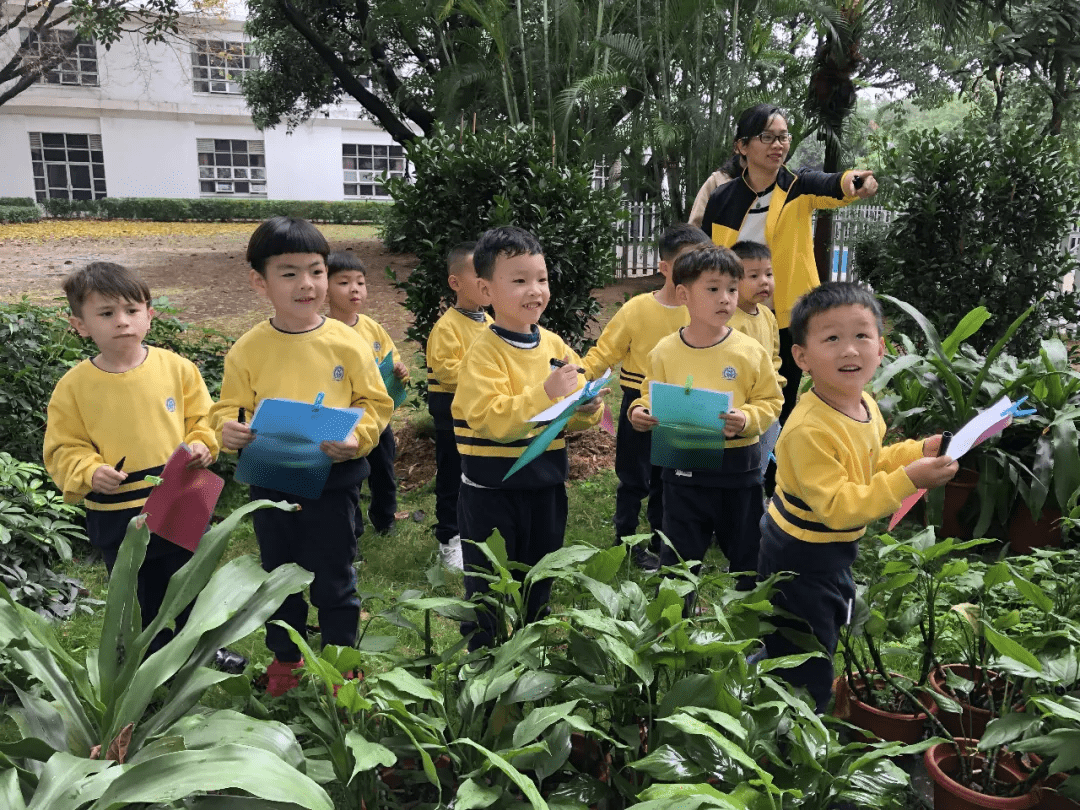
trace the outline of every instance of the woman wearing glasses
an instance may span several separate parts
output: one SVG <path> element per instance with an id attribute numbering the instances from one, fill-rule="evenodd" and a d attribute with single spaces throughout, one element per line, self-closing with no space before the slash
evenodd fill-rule
<path id="1" fill-rule="evenodd" d="M 828 173 L 806 170 L 796 174 L 784 166 L 791 140 L 786 121 L 778 107 L 761 103 L 745 110 L 738 119 L 732 157 L 720 171 L 711 176 L 699 193 L 690 221 L 700 215 L 700 225 L 716 244 L 730 247 L 738 241 L 756 241 L 770 246 L 775 279 L 774 308 L 780 332 L 781 373 L 786 379 L 781 423 L 794 406 L 801 374 L 791 357 L 790 314 L 795 299 L 819 284 L 813 249 L 811 222 L 813 209 L 840 207 L 877 193 L 877 183 L 871 171 Z"/>

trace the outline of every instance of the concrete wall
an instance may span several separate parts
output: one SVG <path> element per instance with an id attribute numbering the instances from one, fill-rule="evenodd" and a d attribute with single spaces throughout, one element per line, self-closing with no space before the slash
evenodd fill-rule
<path id="1" fill-rule="evenodd" d="M 363 109 L 356 103 L 339 104 L 288 134 L 284 127 L 261 132 L 254 127 L 243 96 L 195 92 L 193 87 L 191 47 L 183 42 L 149 45 L 127 35 L 107 50 L 98 45 L 99 87 L 36 84 L 0 107 L 0 196 L 35 196 L 28 134 L 32 132 L 90 133 L 102 136 L 108 197 L 148 196 L 152 197 L 245 196 L 200 194 L 196 140 L 202 138 L 264 140 L 267 166 L 267 195 L 271 199 L 344 199 L 341 147 L 343 143 L 390 144 L 391 137 L 375 125 L 359 117 Z M 242 22 L 190 21 L 189 36 L 242 42 Z M 5 61 L 19 44 L 18 32 L 11 32 L 0 40 L 0 59 Z"/>

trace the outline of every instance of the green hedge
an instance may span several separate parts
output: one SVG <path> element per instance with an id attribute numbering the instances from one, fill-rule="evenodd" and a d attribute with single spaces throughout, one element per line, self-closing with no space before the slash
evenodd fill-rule
<path id="1" fill-rule="evenodd" d="M 310 201 L 207 198 L 203 199 L 161 198 L 105 198 L 96 200 L 75 200 L 47 199 L 42 203 L 48 216 L 56 218 L 74 218 L 85 217 L 161 221 L 260 221 L 276 215 L 298 216 L 316 222 L 343 224 L 370 222 L 381 222 L 391 204 L 377 201 Z"/>
<path id="2" fill-rule="evenodd" d="M 31 207 L 27 207 L 20 205 L 11 205 L 0 203 L 0 223 L 12 223 L 33 222 L 41 219 L 41 211 L 35 206 Z"/>
<path id="3" fill-rule="evenodd" d="M 8 206 L 28 208 L 36 208 L 36 204 L 35 200 L 29 197 L 0 197 L 0 207 L 4 207 Z"/>

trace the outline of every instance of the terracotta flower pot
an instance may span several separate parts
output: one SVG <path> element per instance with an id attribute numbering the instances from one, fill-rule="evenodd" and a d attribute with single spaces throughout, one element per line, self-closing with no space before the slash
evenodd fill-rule
<path id="1" fill-rule="evenodd" d="M 984 794 L 959 783 L 953 777 L 959 772 L 959 758 L 955 747 L 950 743 L 940 743 L 927 749 L 924 755 L 925 766 L 934 784 L 934 810 L 974 810 L 978 808 L 993 808 L 997 810 L 1024 810 L 1038 806 L 1043 797 L 1043 792 L 1038 788 L 1028 793 L 1014 797 L 998 797 Z M 1023 773 L 1015 762 L 1009 758 L 998 761 L 995 773 L 996 779 L 1013 784 L 1023 781 Z M 969 751 L 974 751 L 978 741 L 964 738 L 957 738 L 956 743 Z M 974 756 L 985 764 L 986 758 L 979 752 Z"/>
<path id="2" fill-rule="evenodd" d="M 1011 550 L 1019 554 L 1030 554 L 1034 548 L 1049 547 L 1060 547 L 1062 543 L 1061 523 L 1062 513 L 1057 509 L 1044 508 L 1038 522 L 1033 521 L 1030 510 L 1021 502 L 1014 508 L 1008 527 L 1008 537 Z"/>
<path id="3" fill-rule="evenodd" d="M 930 673 L 929 686 L 936 692 L 959 702 L 963 709 L 960 714 L 942 711 L 939 718 L 948 731 L 955 737 L 980 739 L 984 733 L 987 725 L 994 716 L 990 710 L 971 705 L 950 694 L 946 688 L 946 677 L 942 669 L 950 670 L 957 675 L 971 681 L 975 680 L 974 674 L 969 666 L 961 664 L 949 664 Z M 991 688 L 1002 678 L 995 672 L 987 671 Z"/>
<path id="4" fill-rule="evenodd" d="M 917 742 L 923 737 L 927 714 L 923 712 L 916 714 L 891 712 L 871 706 L 861 701 L 847 683 L 845 678 L 841 677 L 838 681 L 837 707 L 846 701 L 846 711 L 841 715 L 854 725 L 864 729 L 881 740 L 894 741 L 910 744 Z M 937 706 L 929 696 L 921 695 L 920 700 L 930 713 L 937 714 L 939 710 Z M 884 685 L 884 680 L 879 678 L 874 685 L 879 688 Z M 839 694 L 839 690 L 846 690 L 846 697 Z"/>

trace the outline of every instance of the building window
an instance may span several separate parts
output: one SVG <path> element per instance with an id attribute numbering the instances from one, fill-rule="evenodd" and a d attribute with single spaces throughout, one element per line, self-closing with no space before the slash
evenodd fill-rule
<path id="1" fill-rule="evenodd" d="M 204 194 L 266 196 L 266 169 L 263 140 L 197 139 L 200 192 Z"/>
<path id="2" fill-rule="evenodd" d="M 227 94 L 242 94 L 241 82 L 247 72 L 257 68 L 257 58 L 245 53 L 245 44 L 241 42 L 229 42 L 217 40 L 196 40 L 193 44 L 192 59 L 193 87 L 196 92 Z"/>
<path id="3" fill-rule="evenodd" d="M 374 198 L 387 198 L 389 194 L 381 183 L 382 176 L 405 177 L 405 162 L 403 146 L 395 145 L 370 145 L 342 144 L 342 159 L 344 175 L 344 196 L 349 197 Z"/>
<path id="4" fill-rule="evenodd" d="M 95 42 L 77 36 L 73 31 L 52 29 L 41 32 L 25 29 L 21 29 L 25 52 L 46 67 L 39 79 L 41 83 L 75 86 L 99 86 L 98 62 Z"/>
<path id="5" fill-rule="evenodd" d="M 101 139 L 99 135 L 54 133 L 29 133 L 36 199 L 41 202 L 47 198 L 77 200 L 99 199 L 107 196 Z"/>

